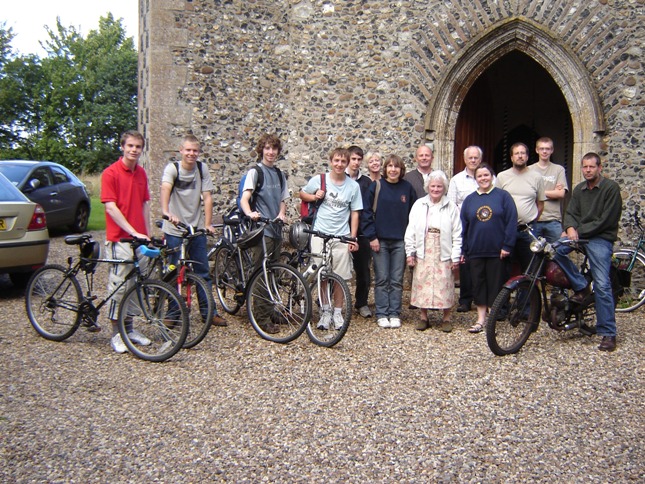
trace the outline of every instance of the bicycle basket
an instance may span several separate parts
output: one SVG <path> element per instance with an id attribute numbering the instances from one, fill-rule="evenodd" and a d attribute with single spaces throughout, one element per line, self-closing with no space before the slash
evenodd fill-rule
<path id="1" fill-rule="evenodd" d="M 309 230 L 310 226 L 302 221 L 298 221 L 289 226 L 289 235 L 288 237 L 289 243 L 294 249 L 299 250 L 303 250 L 307 248 L 309 241 L 309 234 L 303 231 L 308 228 Z"/>
<path id="2" fill-rule="evenodd" d="M 263 235 L 264 227 L 260 227 L 253 230 L 250 230 L 244 233 L 239 237 L 237 241 L 238 245 L 241 249 L 247 249 L 253 247 L 257 245 L 261 242 Z"/>
<path id="3" fill-rule="evenodd" d="M 100 259 L 100 243 L 96 241 L 89 240 L 82 244 L 80 248 L 81 257 L 89 259 Z M 81 265 L 82 269 L 87 272 L 94 272 L 94 271 L 98 262 L 92 261 L 81 260 Z"/>

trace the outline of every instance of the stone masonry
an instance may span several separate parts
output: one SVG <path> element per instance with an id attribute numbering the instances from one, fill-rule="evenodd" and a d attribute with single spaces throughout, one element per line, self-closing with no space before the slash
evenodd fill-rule
<path id="1" fill-rule="evenodd" d="M 430 143 L 436 151 L 436 167 L 452 173 L 454 154 L 454 128 L 459 107 L 478 74 L 499 57 L 512 50 L 524 52 L 540 63 L 560 86 L 571 112 L 574 132 L 574 183 L 580 181 L 579 159 L 585 151 L 599 150 L 605 163 L 605 174 L 620 182 L 627 208 L 645 204 L 643 143 L 644 133 L 643 96 L 644 0 L 556 0 L 552 1 L 498 0 L 407 1 L 336 0 L 139 0 L 141 18 L 139 112 L 141 129 L 147 140 L 144 162 L 151 178 L 151 188 L 158 186 L 164 164 L 176 156 L 181 135 L 190 131 L 203 140 L 203 158 L 209 165 L 217 184 L 214 193 L 216 212 L 221 213 L 235 198 L 238 181 L 256 155 L 251 150 L 263 131 L 278 133 L 285 145 L 284 158 L 279 165 L 288 175 L 294 196 L 310 176 L 326 169 L 329 150 L 339 145 L 358 144 L 367 150 L 398 153 L 412 165 L 412 154 L 419 143 Z M 292 197 L 293 211 L 300 201 Z"/>

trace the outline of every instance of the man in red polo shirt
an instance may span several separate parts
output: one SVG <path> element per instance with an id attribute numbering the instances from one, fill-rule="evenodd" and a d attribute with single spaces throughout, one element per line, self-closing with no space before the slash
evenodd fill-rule
<path id="1" fill-rule="evenodd" d="M 148 239 L 150 231 L 150 210 L 149 205 L 150 197 L 146 172 L 138 163 L 144 146 L 143 136 L 138 131 L 126 131 L 121 138 L 122 157 L 103 171 L 101 182 L 101 202 L 105 204 L 106 222 L 106 234 L 108 257 L 116 259 L 130 259 L 133 252 L 129 243 L 122 243 L 119 239 L 135 237 Z M 110 301 L 108 316 L 112 324 L 111 346 L 116 353 L 123 353 L 127 351 L 118 330 L 118 310 L 124 292 L 135 281 L 131 280 L 118 291 Z M 108 295 L 120 284 L 132 268 L 127 264 L 114 264 L 109 271 L 108 282 Z M 141 345 L 149 345 L 150 341 L 147 337 L 129 328 L 129 336 L 132 341 Z M 144 266 L 145 258 L 140 261 Z"/>

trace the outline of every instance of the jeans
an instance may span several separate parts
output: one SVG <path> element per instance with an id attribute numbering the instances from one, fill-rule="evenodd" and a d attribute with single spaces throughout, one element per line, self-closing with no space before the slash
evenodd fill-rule
<path id="1" fill-rule="evenodd" d="M 561 223 L 556 220 L 551 221 L 543 222 L 535 222 L 532 224 L 533 231 L 536 237 L 543 236 L 548 242 L 552 242 L 557 241 L 561 237 L 563 232 Z"/>
<path id="2" fill-rule="evenodd" d="M 201 276 L 212 288 L 212 282 L 209 270 L 207 243 L 206 235 L 204 234 L 192 239 L 189 243 L 187 249 L 187 259 L 194 261 L 192 264 L 193 271 L 196 275 Z M 164 234 L 167 246 L 173 248 L 181 246 L 183 238 L 168 234 Z M 171 254 L 170 263 L 177 265 L 180 255 L 179 251 Z M 206 295 L 198 293 L 199 301 L 206 301 Z M 214 304 L 213 316 L 218 314 L 216 306 Z M 200 307 L 203 305 L 200 302 Z"/>
<path id="3" fill-rule="evenodd" d="M 367 237 L 358 237 L 359 248 L 357 252 L 352 253 L 354 272 L 355 270 L 355 281 L 356 285 L 355 294 L 355 308 L 358 309 L 368 304 L 368 298 L 371 281 L 370 266 L 372 252 Z"/>
<path id="4" fill-rule="evenodd" d="M 597 334 L 601 336 L 616 336 L 616 331 L 615 309 L 610 276 L 611 261 L 613 250 L 613 242 L 596 237 L 589 239 L 586 249 L 593 281 L 597 323 Z M 567 255 L 572 249 L 566 246 L 560 246 L 554 259 L 560 266 L 568 278 L 574 290 L 579 291 L 587 287 L 587 281 Z"/>
<path id="5" fill-rule="evenodd" d="M 380 246 L 379 252 L 373 252 L 375 277 L 375 305 L 377 318 L 400 317 L 402 302 L 402 284 L 405 265 L 405 248 L 403 240 L 379 240 Z"/>
<path id="6" fill-rule="evenodd" d="M 517 233 L 517 237 L 513 252 L 512 253 L 512 261 L 517 263 L 519 266 L 520 273 L 524 273 L 530 264 L 533 254 L 530 249 L 530 244 L 532 240 L 530 236 L 527 232 L 522 231 Z"/>

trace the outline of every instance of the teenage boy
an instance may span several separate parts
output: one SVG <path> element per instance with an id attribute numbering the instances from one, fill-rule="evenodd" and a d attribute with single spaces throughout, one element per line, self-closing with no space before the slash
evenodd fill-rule
<path id="1" fill-rule="evenodd" d="M 179 150 L 181 157 L 180 162 L 167 164 L 162 175 L 161 192 L 160 200 L 163 214 L 169 219 L 164 221 L 162 230 L 169 248 L 179 247 L 182 243 L 182 231 L 174 225 L 179 222 L 214 233 L 214 228 L 212 224 L 212 195 L 213 183 L 208 167 L 198 160 L 201 150 L 201 144 L 193 134 L 184 136 Z M 193 271 L 211 285 L 211 278 L 209 268 L 206 233 L 190 240 L 188 247 L 189 258 L 193 261 Z M 226 321 L 218 315 L 215 307 L 212 324 L 218 326 L 227 326 Z M 176 253 L 170 258 L 173 264 L 177 263 L 180 254 Z"/>
<path id="2" fill-rule="evenodd" d="M 150 197 L 146 172 L 138 163 L 144 147 L 144 138 L 138 131 L 126 131 L 121 137 L 120 143 L 123 156 L 104 170 L 101 179 L 101 202 L 105 205 L 107 253 L 111 259 L 132 259 L 132 250 L 129 242 L 119 242 L 124 238 L 137 238 L 148 239 L 150 231 L 150 210 L 149 205 Z M 110 300 L 108 308 L 108 316 L 112 325 L 111 346 L 116 353 L 125 353 L 127 349 L 118 330 L 118 312 L 121 300 L 126 290 L 134 284 L 134 279 L 130 279 Z M 130 264 L 113 264 L 109 271 L 107 288 L 108 294 L 112 293 L 123 281 L 132 268 Z M 126 327 L 131 341 L 141 345 L 150 345 L 151 341 L 141 333 Z M 145 268 L 147 258 L 142 257 L 139 264 Z"/>
<path id="3" fill-rule="evenodd" d="M 370 267 L 371 257 L 371 250 L 369 240 L 364 237 L 359 227 L 358 236 L 358 250 L 352 254 L 353 258 L 353 266 L 356 280 L 355 299 L 355 308 L 363 318 L 370 318 L 372 314 L 368 306 L 368 298 L 371 281 Z M 362 200 L 364 204 L 370 188 L 372 182 L 371 178 L 362 174 L 360 168 L 363 161 L 364 153 L 360 147 L 354 145 L 348 149 L 350 157 L 346 173 L 353 180 L 357 182 L 360 188 Z"/>
<path id="4" fill-rule="evenodd" d="M 314 220 L 313 229 L 321 232 L 330 234 L 357 237 L 359 225 L 359 213 L 363 206 L 359 184 L 346 175 L 345 171 L 348 165 L 350 154 L 346 149 L 336 148 L 330 155 L 331 171 L 325 175 L 326 192 L 321 190 L 320 176 L 313 176 L 299 194 L 302 200 L 309 203 L 322 200 Z M 352 262 L 350 252 L 358 251 L 358 243 L 350 242 L 348 245 L 334 239 L 329 245 L 332 252 L 333 262 L 333 271 L 346 280 L 351 279 Z M 335 328 L 340 328 L 344 323 L 342 315 L 342 291 L 335 291 L 333 295 L 334 308 L 332 314 L 331 302 L 324 302 L 318 329 L 328 329 L 333 322 Z M 311 241 L 311 248 L 313 253 L 321 253 L 323 245 L 323 240 L 314 236 Z"/>

